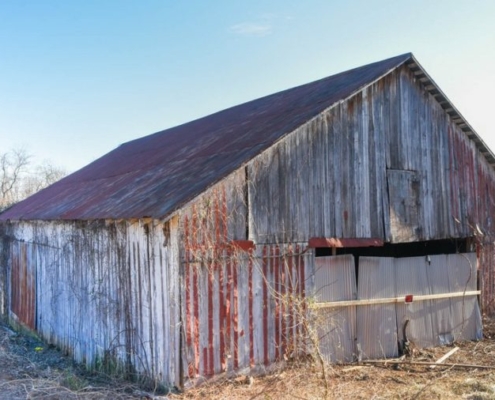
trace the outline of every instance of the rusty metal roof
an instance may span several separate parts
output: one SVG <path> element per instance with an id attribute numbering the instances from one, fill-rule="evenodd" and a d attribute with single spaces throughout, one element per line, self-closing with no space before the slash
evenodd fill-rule
<path id="1" fill-rule="evenodd" d="M 85 167 L 0 214 L 0 220 L 35 220 L 111 219 L 151 217 L 164 218 L 180 208 L 189 201 L 291 132 L 334 104 L 346 98 L 406 62 L 416 67 L 418 62 L 409 53 L 348 71 L 239 105 L 190 122 L 125 143 Z"/>

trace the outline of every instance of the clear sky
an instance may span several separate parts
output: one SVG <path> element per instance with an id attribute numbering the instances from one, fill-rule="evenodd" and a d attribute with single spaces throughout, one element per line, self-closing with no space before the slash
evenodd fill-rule
<path id="1" fill-rule="evenodd" d="M 488 145 L 495 151 L 494 99 L 495 86 L 495 0 L 417 0 L 413 1 L 385 0 L 226 1 L 118 0 L 0 0 L 0 153 L 23 145 L 40 161 L 46 159 L 73 172 L 124 142 L 174 126 L 243 102 L 372 62 L 411 51 L 444 92 Z"/>

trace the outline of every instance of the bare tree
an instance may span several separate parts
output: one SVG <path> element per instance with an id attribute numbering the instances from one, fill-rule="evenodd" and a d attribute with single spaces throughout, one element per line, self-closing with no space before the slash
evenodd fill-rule
<path id="1" fill-rule="evenodd" d="M 19 200 L 20 185 L 24 174 L 30 162 L 31 155 L 23 148 L 16 148 L 6 153 L 0 154 L 0 210 L 10 206 Z"/>
<path id="2" fill-rule="evenodd" d="M 31 166 L 31 161 L 32 155 L 24 148 L 16 148 L 5 153 L 0 153 L 0 212 L 19 201 L 52 184 L 67 175 L 67 171 L 63 168 L 56 166 L 49 161 L 45 161 L 39 165 Z"/>
<path id="3" fill-rule="evenodd" d="M 22 187 L 22 198 L 26 198 L 56 182 L 67 175 L 67 171 L 66 169 L 55 165 L 46 159 L 25 176 Z"/>

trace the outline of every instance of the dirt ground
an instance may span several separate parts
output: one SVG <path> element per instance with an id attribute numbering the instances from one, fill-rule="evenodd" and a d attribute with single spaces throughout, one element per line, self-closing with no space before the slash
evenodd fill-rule
<path id="1" fill-rule="evenodd" d="M 239 376 L 234 378 L 211 381 L 182 393 L 154 394 L 140 386 L 99 374 L 90 374 L 54 348 L 44 344 L 32 336 L 17 333 L 0 323 L 0 399 L 168 399 L 172 400 L 201 399 L 276 399 L 467 399 L 476 400 L 495 399 L 495 319 L 484 319 L 484 339 L 478 342 L 462 342 L 446 347 L 418 350 L 412 357 L 401 361 L 393 360 L 383 364 L 361 365 L 355 364 L 328 367 L 326 385 L 322 377 L 322 369 L 310 361 L 290 364 L 266 376 Z M 432 367 L 413 363 L 435 362 L 455 347 L 460 348 L 444 362 L 452 365 Z"/>

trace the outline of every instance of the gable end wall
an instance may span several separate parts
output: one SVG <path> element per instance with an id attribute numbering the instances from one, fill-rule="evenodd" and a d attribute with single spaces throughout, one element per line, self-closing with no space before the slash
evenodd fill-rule
<path id="1" fill-rule="evenodd" d="M 285 138 L 248 164 L 250 236 L 256 243 L 282 243 L 307 242 L 310 237 L 359 238 L 379 238 L 387 242 L 404 242 L 475 236 L 476 224 L 487 235 L 492 233 L 495 208 L 488 194 L 495 189 L 495 173 L 474 145 L 436 101 L 421 85 L 407 66 L 402 66 L 349 99 L 329 109 Z M 407 187 L 400 175 L 411 177 L 411 194 L 404 199 L 395 198 L 393 184 L 397 181 Z M 413 197 L 413 201 L 399 208 L 406 201 Z M 400 194 L 405 191 L 400 186 L 396 191 Z M 413 220 L 406 215 L 414 212 Z"/>

